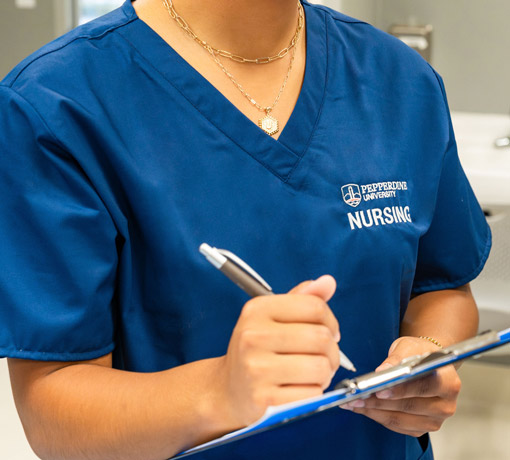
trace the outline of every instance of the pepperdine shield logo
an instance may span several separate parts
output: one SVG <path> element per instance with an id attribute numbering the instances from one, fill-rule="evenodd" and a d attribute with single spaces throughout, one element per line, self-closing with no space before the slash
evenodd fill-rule
<path id="1" fill-rule="evenodd" d="M 341 188 L 343 199 L 345 203 L 353 207 L 357 207 L 360 203 L 362 198 L 359 186 L 355 184 L 347 184 Z"/>

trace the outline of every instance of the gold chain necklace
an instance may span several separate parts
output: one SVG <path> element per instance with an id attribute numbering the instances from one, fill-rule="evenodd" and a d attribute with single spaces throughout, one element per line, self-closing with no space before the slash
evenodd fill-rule
<path id="1" fill-rule="evenodd" d="M 296 50 L 296 44 L 298 43 L 303 25 L 304 19 L 303 9 L 301 4 L 298 0 L 298 9 L 299 15 L 297 28 L 290 45 L 279 53 L 273 57 L 259 58 L 250 60 L 234 54 L 214 48 L 205 41 L 200 39 L 191 29 L 183 18 L 179 16 L 173 7 L 172 0 L 163 0 L 163 3 L 170 15 L 186 33 L 210 53 L 213 59 L 220 68 L 250 103 L 260 111 L 266 114 L 263 118 L 258 120 L 258 126 L 271 136 L 279 132 L 279 123 L 277 119 L 269 114 L 279 101 L 288 81 L 293 66 Z M 277 95 L 272 105 L 264 107 L 257 103 L 254 99 L 225 67 L 218 56 L 228 57 L 237 62 L 249 62 L 257 64 L 267 63 L 283 57 L 288 53 L 292 49 L 289 66 L 286 75 Z"/>
<path id="2" fill-rule="evenodd" d="M 163 3 L 171 18 L 175 20 L 182 29 L 195 41 L 206 49 L 210 48 L 215 54 L 241 63 L 245 63 L 266 64 L 278 59 L 285 57 L 292 48 L 297 44 L 303 24 L 303 15 L 301 3 L 298 1 L 299 20 L 297 29 L 289 45 L 276 54 L 272 56 L 251 59 L 240 56 L 227 51 L 215 48 L 210 45 L 205 41 L 200 39 L 193 31 L 188 24 L 176 11 L 173 5 L 173 0 L 163 0 Z"/>

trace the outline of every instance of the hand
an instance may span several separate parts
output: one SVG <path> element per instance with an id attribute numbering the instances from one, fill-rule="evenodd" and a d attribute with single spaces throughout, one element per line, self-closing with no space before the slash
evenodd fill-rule
<path id="1" fill-rule="evenodd" d="M 418 437 L 430 431 L 437 431 L 446 419 L 455 413 L 457 399 L 461 385 L 460 379 L 454 366 L 450 365 L 442 368 L 430 375 L 377 393 L 365 400 L 358 400 L 341 407 L 366 416 L 383 425 L 390 430 L 415 437 Z M 390 348 L 388 358 L 375 370 L 379 371 L 400 363 L 404 358 L 415 355 L 437 351 L 437 346 L 423 339 L 415 337 L 401 337 L 394 342 Z"/>
<path id="2" fill-rule="evenodd" d="M 232 334 L 227 353 L 223 358 L 217 389 L 230 414 L 225 414 L 234 426 L 246 426 L 261 417 L 268 406 L 281 404 L 322 394 L 323 390 L 328 387 L 339 365 L 338 342 L 340 338 L 338 322 L 326 302 L 332 297 L 336 289 L 335 279 L 327 275 L 314 281 L 302 283 L 287 294 L 257 297 L 246 303 Z"/>

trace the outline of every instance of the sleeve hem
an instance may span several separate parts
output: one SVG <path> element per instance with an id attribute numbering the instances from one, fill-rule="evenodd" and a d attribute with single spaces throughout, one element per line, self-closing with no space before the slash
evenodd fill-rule
<path id="1" fill-rule="evenodd" d="M 490 253 L 492 242 L 492 234 L 489 226 L 487 226 L 487 235 L 484 250 L 480 261 L 476 268 L 465 277 L 455 280 L 449 280 L 447 281 L 443 279 L 439 280 L 434 280 L 428 283 L 423 283 L 412 290 L 413 294 L 420 294 L 428 292 L 449 289 L 453 289 L 464 285 L 472 281 L 479 275 L 486 263 Z"/>
<path id="2" fill-rule="evenodd" d="M 40 361 L 84 361 L 98 358 L 112 352 L 115 347 L 115 343 L 112 343 L 107 346 L 102 348 L 84 352 L 53 352 L 33 351 L 22 349 L 4 348 L 0 346 L 0 358 L 13 358 Z"/>

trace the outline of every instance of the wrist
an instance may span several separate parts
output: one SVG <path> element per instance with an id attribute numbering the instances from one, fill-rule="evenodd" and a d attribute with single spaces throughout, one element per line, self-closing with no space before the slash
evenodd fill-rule
<path id="1" fill-rule="evenodd" d="M 235 409 L 232 405 L 228 396 L 228 388 L 226 374 L 226 356 L 208 359 L 208 366 L 207 374 L 203 376 L 203 390 L 198 407 L 199 415 L 205 426 L 210 431 L 217 437 L 235 430 L 241 428 L 235 416 Z"/>
<path id="2" fill-rule="evenodd" d="M 392 346 L 390 350 L 390 355 L 394 349 L 398 346 L 401 354 L 405 349 L 407 356 L 419 355 L 430 352 L 435 352 L 441 349 L 437 345 L 426 339 L 413 335 L 409 335 L 407 336 L 403 336 L 396 340 Z"/>

